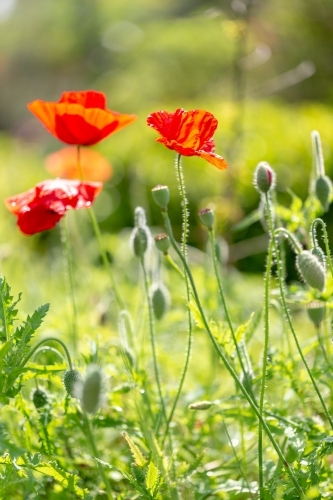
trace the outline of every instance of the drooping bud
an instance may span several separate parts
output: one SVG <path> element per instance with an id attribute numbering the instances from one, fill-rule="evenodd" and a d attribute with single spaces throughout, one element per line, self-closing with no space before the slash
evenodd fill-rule
<path id="1" fill-rule="evenodd" d="M 67 370 L 64 374 L 63 379 L 63 383 L 65 388 L 68 395 L 72 397 L 76 397 L 76 393 L 75 388 L 76 384 L 84 382 L 83 381 L 83 379 L 81 375 L 78 371 L 74 369 L 75 370 Z"/>
<path id="2" fill-rule="evenodd" d="M 275 187 L 276 176 L 274 171 L 267 162 L 260 162 L 256 168 L 254 175 L 254 185 L 258 192 L 263 194 L 267 193 Z"/>
<path id="3" fill-rule="evenodd" d="M 163 209 L 167 208 L 170 198 L 170 194 L 169 189 L 167 186 L 161 185 L 156 185 L 152 190 L 152 195 L 155 202 L 159 207 Z"/>
<path id="4" fill-rule="evenodd" d="M 214 213 L 212 209 L 208 208 L 204 208 L 198 212 L 199 220 L 200 218 L 201 223 L 209 229 L 212 229 L 214 222 Z"/>
<path id="5" fill-rule="evenodd" d="M 320 262 L 317 257 L 310 252 L 311 251 L 304 250 L 296 256 L 296 264 L 300 274 L 304 281 L 310 286 L 319 290 L 319 291 L 323 291 L 325 287 L 326 275 L 324 266 Z"/>
<path id="6" fill-rule="evenodd" d="M 165 254 L 167 254 L 170 246 L 170 240 L 168 235 L 164 233 L 162 233 L 154 237 L 156 247 L 159 251 Z"/>
<path id="7" fill-rule="evenodd" d="M 46 392 L 44 390 L 40 389 L 35 389 L 32 394 L 32 400 L 35 407 L 38 410 L 44 407 L 48 404 L 48 396 Z"/>
<path id="8" fill-rule="evenodd" d="M 156 319 L 161 319 L 169 307 L 170 301 L 170 296 L 168 291 L 163 284 L 156 284 L 158 285 L 153 285 L 151 295 L 153 312 Z"/>
<path id="9" fill-rule="evenodd" d="M 81 405 L 84 411 L 88 413 L 95 413 L 98 409 L 101 403 L 102 389 L 102 377 L 101 370 L 97 367 L 92 367 L 89 371 L 82 385 L 80 397 L 79 397 Z"/>
<path id="10" fill-rule="evenodd" d="M 318 328 L 325 317 L 326 309 L 325 302 L 321 301 L 313 301 L 309 303 L 308 303 L 306 307 L 308 316 L 314 325 Z"/>
<path id="11" fill-rule="evenodd" d="M 328 210 L 332 195 L 332 183 L 330 179 L 325 175 L 320 177 L 319 176 L 316 180 L 315 187 L 315 192 L 317 197 L 321 204 L 324 211 L 328 211 Z"/>
<path id="12" fill-rule="evenodd" d="M 194 410 L 206 410 L 216 404 L 216 403 L 209 401 L 200 401 L 189 405 L 189 409 Z"/>

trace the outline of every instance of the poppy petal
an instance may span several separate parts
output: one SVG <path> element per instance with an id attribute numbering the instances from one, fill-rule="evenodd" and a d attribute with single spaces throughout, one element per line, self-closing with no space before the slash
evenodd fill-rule
<path id="1" fill-rule="evenodd" d="M 35 205 L 34 207 L 26 209 L 18 214 L 17 224 L 20 229 L 24 234 L 31 235 L 47 230 L 52 229 L 59 222 L 63 215 L 57 213 L 47 209 L 42 205 Z"/>
<path id="2" fill-rule="evenodd" d="M 80 91 L 78 92 L 63 92 L 61 97 L 58 103 L 72 103 L 79 104 L 86 108 L 95 108 L 106 109 L 106 98 L 105 94 L 101 92 L 91 91 Z"/>
<path id="3" fill-rule="evenodd" d="M 196 152 L 196 155 L 204 159 L 213 165 L 217 168 L 221 170 L 228 168 L 228 165 L 225 159 L 217 154 L 201 150 Z"/>

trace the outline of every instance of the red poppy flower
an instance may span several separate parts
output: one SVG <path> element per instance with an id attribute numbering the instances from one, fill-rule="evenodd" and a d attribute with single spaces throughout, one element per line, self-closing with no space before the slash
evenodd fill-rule
<path id="1" fill-rule="evenodd" d="M 43 124 L 50 133 L 60 140 L 67 144 L 76 145 L 83 145 L 87 146 L 96 144 L 111 134 L 116 132 L 135 121 L 138 117 L 132 114 L 128 115 L 106 109 L 106 98 L 104 93 L 93 91 L 83 91 L 79 92 L 64 92 L 58 102 L 47 102 L 40 100 L 36 100 L 28 104 L 28 108 Z"/>
<path id="2" fill-rule="evenodd" d="M 161 143 L 170 149 L 176 151 L 180 154 L 186 156 L 197 156 L 201 157 L 219 169 L 224 169 L 228 167 L 227 162 L 220 156 L 214 153 L 215 145 L 212 137 L 217 127 L 218 123 L 217 119 L 210 113 L 204 110 L 200 110 L 186 111 L 182 109 L 178 109 L 173 113 L 162 111 L 155 112 L 148 116 L 147 121 L 148 126 L 152 127 L 160 133 L 162 137 L 156 139 L 156 141 Z"/>
<path id="3" fill-rule="evenodd" d="M 69 179 L 79 179 L 81 173 L 78 167 L 78 161 L 77 148 L 73 146 L 68 146 L 48 155 L 45 162 L 47 170 L 52 174 L 58 177 Z M 80 160 L 81 168 L 84 180 L 105 182 L 112 177 L 112 169 L 110 164 L 106 158 L 96 151 L 86 148 L 82 148 L 80 152 Z"/>
<path id="4" fill-rule="evenodd" d="M 25 192 L 6 199 L 5 204 L 8 210 L 12 213 L 17 216 L 17 224 L 23 233 L 30 235 L 53 228 L 65 214 L 67 210 L 74 209 L 88 208 L 102 189 L 102 183 L 96 182 L 86 182 L 75 180 L 68 180 L 54 179 L 44 181 L 39 183 L 33 188 Z"/>

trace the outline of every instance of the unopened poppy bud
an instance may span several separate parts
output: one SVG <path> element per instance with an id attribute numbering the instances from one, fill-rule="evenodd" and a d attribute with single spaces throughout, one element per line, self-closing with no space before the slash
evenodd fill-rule
<path id="1" fill-rule="evenodd" d="M 164 233 L 161 233 L 154 238 L 155 240 L 155 244 L 157 249 L 162 252 L 162 253 L 167 254 L 168 250 L 170 246 L 170 240 L 168 235 Z"/>
<path id="2" fill-rule="evenodd" d="M 85 411 L 88 413 L 95 413 L 98 409 L 100 405 L 102 392 L 102 375 L 100 369 L 96 367 L 92 369 L 87 375 L 83 383 L 81 392 L 80 397 L 80 402 L 83 409 Z"/>
<path id="3" fill-rule="evenodd" d="M 324 266 L 320 262 L 317 257 L 309 251 L 305 250 L 297 255 L 296 260 L 296 264 L 300 274 L 304 281 L 310 286 L 319 290 L 319 291 L 323 291 L 325 287 L 326 275 Z"/>
<path id="4" fill-rule="evenodd" d="M 206 401 L 200 401 L 189 405 L 189 409 L 194 410 L 206 410 L 208 409 L 215 404 L 214 402 Z"/>
<path id="5" fill-rule="evenodd" d="M 323 209 L 327 212 L 331 198 L 332 192 L 332 183 L 330 179 L 325 175 L 320 177 L 319 176 L 316 180 L 315 187 L 315 192 L 317 197 L 321 204 Z"/>
<path id="6" fill-rule="evenodd" d="M 135 227 L 132 232 L 131 238 L 131 242 L 133 249 L 134 253 L 137 257 L 142 258 L 147 250 L 148 246 L 149 238 L 148 228 L 145 226 L 141 226 L 143 227 Z"/>
<path id="7" fill-rule="evenodd" d="M 157 320 L 161 319 L 167 310 L 169 306 L 170 302 L 170 298 L 169 293 L 165 286 L 162 283 L 157 285 L 153 286 L 151 295 L 152 299 L 152 306 L 154 315 Z"/>
<path id="8" fill-rule="evenodd" d="M 32 400 L 34 405 L 37 410 L 44 407 L 48 404 L 48 396 L 46 392 L 44 390 L 40 389 L 35 389 L 32 394 Z"/>
<path id="9" fill-rule="evenodd" d="M 155 202 L 159 207 L 165 209 L 168 205 L 170 198 L 170 194 L 169 189 L 167 186 L 161 185 L 156 185 L 152 190 L 152 195 Z"/>
<path id="10" fill-rule="evenodd" d="M 63 383 L 67 393 L 69 395 L 72 397 L 76 397 L 75 388 L 76 384 L 84 382 L 83 381 L 83 379 L 81 375 L 78 371 L 74 369 L 75 370 L 67 370 L 64 374 L 63 379 Z"/>
<path id="11" fill-rule="evenodd" d="M 212 209 L 208 208 L 204 208 L 198 212 L 199 220 L 200 218 L 201 223 L 209 229 L 212 229 L 214 222 L 214 213 Z"/>
<path id="12" fill-rule="evenodd" d="M 259 193 L 268 193 L 272 189 L 274 189 L 275 185 L 275 180 L 276 178 L 275 173 L 267 162 L 260 162 L 256 168 L 254 175 L 254 185 Z"/>
<path id="13" fill-rule="evenodd" d="M 324 252 L 321 247 L 317 246 L 315 246 L 315 247 L 311 249 L 311 253 L 317 257 L 320 262 L 325 268 L 326 266 L 326 256 Z"/>
<path id="14" fill-rule="evenodd" d="M 307 313 L 309 318 L 316 327 L 318 328 L 325 317 L 326 308 L 325 306 L 325 302 L 319 301 L 313 301 L 309 303 L 308 303 L 306 307 L 307 309 Z"/>

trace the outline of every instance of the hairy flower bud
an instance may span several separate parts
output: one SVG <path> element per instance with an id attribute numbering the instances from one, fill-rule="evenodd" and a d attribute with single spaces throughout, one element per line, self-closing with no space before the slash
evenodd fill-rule
<path id="1" fill-rule="evenodd" d="M 214 213 L 212 209 L 208 208 L 204 208 L 198 212 L 199 220 L 200 218 L 201 223 L 209 229 L 212 229 L 214 222 Z"/>
<path id="2" fill-rule="evenodd" d="M 311 249 L 311 253 L 317 257 L 317 258 L 324 267 L 326 268 L 326 256 L 324 252 L 321 247 L 317 246 L 315 246 L 315 247 Z"/>
<path id="3" fill-rule="evenodd" d="M 327 211 L 329 207 L 329 204 L 331 200 L 332 190 L 332 183 L 330 179 L 325 175 L 320 177 L 319 176 L 316 180 L 315 187 L 315 192 L 317 197 L 321 204 L 324 211 Z"/>
<path id="4" fill-rule="evenodd" d="M 64 374 L 63 379 L 63 383 L 67 393 L 69 395 L 72 397 L 76 397 L 75 387 L 77 383 L 82 383 L 83 379 L 81 375 L 77 370 L 73 369 L 74 370 L 67 370 Z"/>
<path id="5" fill-rule="evenodd" d="M 140 258 L 143 257 L 147 250 L 148 246 L 149 239 L 149 235 L 148 228 L 143 226 L 144 227 L 135 227 L 132 232 L 131 239 L 132 247 L 135 255 Z"/>
<path id="6" fill-rule="evenodd" d="M 165 286 L 163 284 L 153 285 L 151 295 L 153 312 L 156 319 L 161 319 L 167 310 L 169 306 L 170 302 L 170 298 L 169 293 Z"/>
<path id="7" fill-rule="evenodd" d="M 165 209 L 168 205 L 170 198 L 170 194 L 169 189 L 167 186 L 161 185 L 156 185 L 152 190 L 152 195 L 155 202 L 160 208 Z"/>
<path id="8" fill-rule="evenodd" d="M 305 250 L 296 256 L 296 264 L 300 274 L 304 281 L 310 286 L 319 290 L 319 291 L 323 291 L 325 287 L 326 275 L 324 266 L 320 262 L 317 257 L 309 251 Z"/>
<path id="9" fill-rule="evenodd" d="M 48 396 L 46 392 L 44 390 L 40 389 L 35 389 L 32 394 L 32 400 L 34 405 L 37 410 L 42 408 L 46 406 L 48 403 Z"/>
<path id="10" fill-rule="evenodd" d="M 275 187 L 275 183 L 276 177 L 275 173 L 267 162 L 260 162 L 256 168 L 254 175 L 254 185 L 258 192 L 263 194 L 267 193 Z"/>
<path id="11" fill-rule="evenodd" d="M 326 309 L 325 302 L 321 301 L 313 301 L 309 303 L 308 303 L 306 307 L 308 316 L 314 325 L 318 328 L 325 317 Z"/>
<path id="12" fill-rule="evenodd" d="M 101 401 L 102 391 L 102 377 L 101 370 L 97 367 L 92 367 L 88 373 L 82 385 L 80 397 L 80 402 L 83 409 L 85 411 L 88 413 L 95 413 L 98 409 L 100 405 Z"/>
<path id="13" fill-rule="evenodd" d="M 154 237 L 156 247 L 158 250 L 165 254 L 167 254 L 168 250 L 170 246 L 170 240 L 168 235 L 164 233 L 162 233 Z"/>

